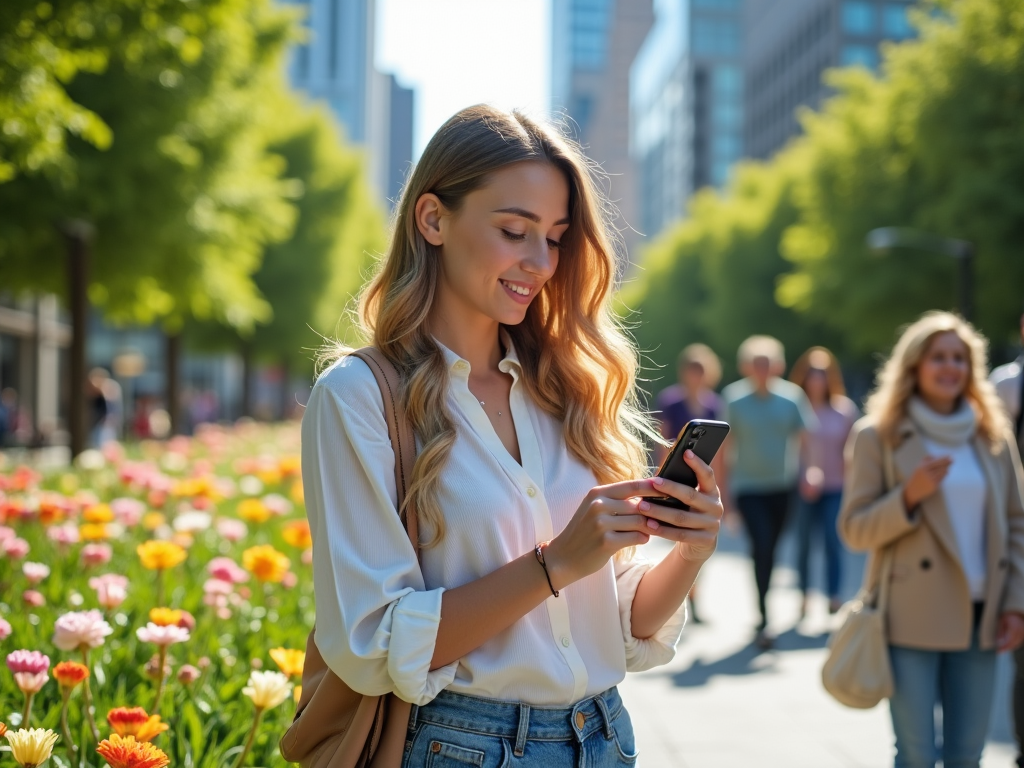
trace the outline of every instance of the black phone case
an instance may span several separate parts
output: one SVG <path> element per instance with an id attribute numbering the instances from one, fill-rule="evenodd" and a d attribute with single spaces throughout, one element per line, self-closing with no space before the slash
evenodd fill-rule
<path id="1" fill-rule="evenodd" d="M 713 420 L 695 419 L 686 424 L 656 475 L 695 488 L 699 482 L 694 472 L 685 462 L 684 457 L 685 450 L 689 447 L 703 461 L 710 465 L 729 432 L 730 428 L 726 422 Z M 650 498 L 650 502 L 678 509 L 688 510 L 690 506 L 671 497 Z M 695 437 L 699 429 L 704 431 Z"/>

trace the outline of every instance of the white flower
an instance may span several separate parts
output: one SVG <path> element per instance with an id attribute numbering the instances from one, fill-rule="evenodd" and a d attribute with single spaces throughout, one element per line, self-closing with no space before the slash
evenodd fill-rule
<path id="1" fill-rule="evenodd" d="M 101 452 L 95 449 L 87 449 L 78 455 L 75 462 L 80 469 L 91 471 L 100 470 L 105 466 L 106 460 Z"/>
<path id="2" fill-rule="evenodd" d="M 253 700 L 255 706 L 261 710 L 269 709 L 278 705 L 288 698 L 293 687 L 289 682 L 287 676 L 282 673 L 273 671 L 252 671 L 247 686 L 241 691 Z"/>
<path id="3" fill-rule="evenodd" d="M 102 645 L 105 637 L 113 633 L 113 629 L 103 618 L 102 614 L 97 610 L 66 613 L 55 621 L 53 644 L 63 651 L 73 651 L 85 646 L 92 648 Z"/>
<path id="4" fill-rule="evenodd" d="M 210 514 L 196 510 L 190 510 L 179 514 L 173 519 L 173 529 L 178 532 L 191 534 L 209 529 L 212 522 L 212 518 Z"/>
<path id="5" fill-rule="evenodd" d="M 50 759 L 53 747 L 58 737 L 52 730 L 34 728 L 26 730 L 22 728 L 17 731 L 9 731 L 6 736 L 11 748 L 12 756 L 17 763 L 24 768 L 35 768 Z"/>
<path id="6" fill-rule="evenodd" d="M 244 495 L 251 496 L 258 496 L 264 490 L 264 485 L 260 479 L 252 475 L 247 475 L 240 478 L 238 484 L 239 489 Z"/>
<path id="7" fill-rule="evenodd" d="M 190 637 L 189 629 L 173 625 L 167 626 L 161 626 L 149 621 L 146 627 L 137 629 L 136 633 L 138 638 L 144 642 L 151 642 L 159 646 L 168 646 L 172 644 L 189 641 Z"/>
<path id="8" fill-rule="evenodd" d="M 45 564 L 28 561 L 22 564 L 23 574 L 31 585 L 35 585 L 39 583 L 50 574 L 50 568 Z"/>

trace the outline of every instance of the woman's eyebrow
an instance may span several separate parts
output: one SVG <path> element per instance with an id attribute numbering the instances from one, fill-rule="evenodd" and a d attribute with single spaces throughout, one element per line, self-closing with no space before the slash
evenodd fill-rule
<path id="1" fill-rule="evenodd" d="M 511 207 L 513 208 L 498 209 L 491 212 L 496 213 L 501 213 L 519 216 L 527 219 L 536 223 L 540 222 L 540 216 L 534 213 L 518 207 Z M 566 217 L 555 222 L 554 226 L 566 225 L 570 223 L 570 219 Z"/>

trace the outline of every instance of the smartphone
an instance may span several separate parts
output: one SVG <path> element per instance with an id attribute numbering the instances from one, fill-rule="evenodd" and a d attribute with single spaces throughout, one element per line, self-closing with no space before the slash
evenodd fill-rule
<path id="1" fill-rule="evenodd" d="M 688 448 L 709 466 L 725 439 L 731 427 L 725 421 L 693 419 L 685 425 L 658 471 L 656 475 L 694 488 L 698 487 L 698 480 L 694 471 L 684 460 L 684 453 Z M 689 509 L 688 505 L 672 497 L 651 497 L 650 502 L 685 510 Z"/>

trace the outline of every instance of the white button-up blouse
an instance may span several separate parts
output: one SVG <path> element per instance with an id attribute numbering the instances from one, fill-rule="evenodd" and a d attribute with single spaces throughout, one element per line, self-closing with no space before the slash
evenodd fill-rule
<path id="1" fill-rule="evenodd" d="M 568 586 L 465 657 L 430 672 L 444 592 L 487 575 L 561 532 L 596 481 L 592 471 L 567 451 L 561 423 L 532 403 L 523 387 L 520 365 L 507 334 L 502 334 L 508 351 L 499 368 L 513 376 L 510 403 L 522 459 L 522 466 L 507 452 L 482 408 L 468 388 L 469 363 L 445 348 L 451 380 L 447 403 L 458 433 L 440 484 L 439 499 L 446 523 L 446 536 L 438 546 L 422 550 L 419 563 L 397 513 L 393 453 L 387 432 L 381 394 L 369 368 L 359 358 L 345 358 L 328 369 L 315 384 L 302 422 L 302 472 L 312 539 L 317 620 L 315 641 L 329 667 L 353 689 L 368 696 L 393 692 L 411 703 L 427 704 L 442 690 L 544 706 L 566 706 L 619 684 L 626 671 L 646 670 L 671 660 L 686 617 L 682 606 L 653 637 L 640 641 L 629 631 L 632 599 L 649 563 L 614 559 L 599 571 Z"/>

